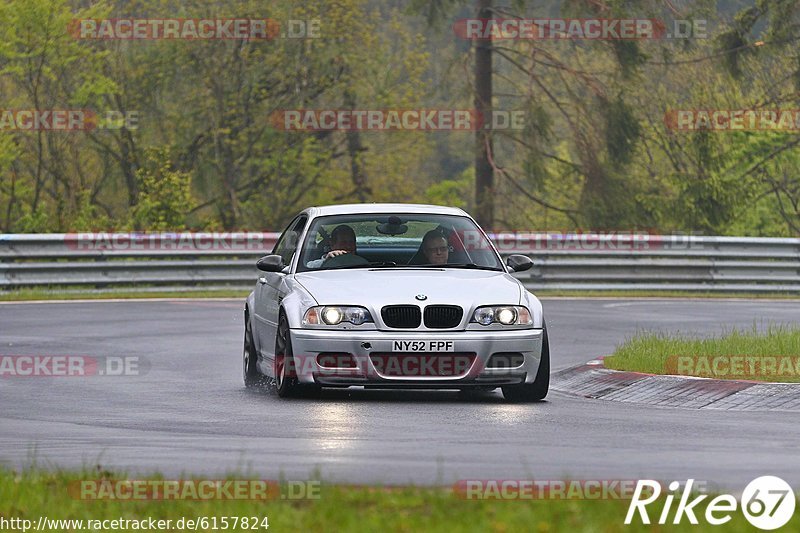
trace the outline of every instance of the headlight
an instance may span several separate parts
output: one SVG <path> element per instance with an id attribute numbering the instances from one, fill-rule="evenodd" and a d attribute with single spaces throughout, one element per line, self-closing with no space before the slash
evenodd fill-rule
<path id="1" fill-rule="evenodd" d="M 340 323 L 344 317 L 343 313 L 339 308 L 335 307 L 327 307 L 322 310 L 322 318 L 325 323 L 329 325 L 336 325 Z"/>
<path id="2" fill-rule="evenodd" d="M 354 325 L 360 325 L 367 322 L 374 322 L 366 308 L 354 306 L 317 306 L 308 309 L 305 314 L 303 320 L 303 325 L 338 325 L 344 322 L 348 322 Z"/>
<path id="3" fill-rule="evenodd" d="M 477 308 L 474 314 L 473 320 L 483 325 L 490 325 L 494 320 L 494 308 L 490 307 Z"/>
<path id="4" fill-rule="evenodd" d="M 493 323 L 498 323 L 504 325 L 532 325 L 532 319 L 529 310 L 523 306 L 484 306 L 476 309 L 471 321 L 487 326 Z"/>

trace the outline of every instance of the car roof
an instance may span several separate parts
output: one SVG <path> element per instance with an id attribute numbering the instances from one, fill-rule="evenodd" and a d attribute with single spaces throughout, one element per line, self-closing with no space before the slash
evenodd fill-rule
<path id="1" fill-rule="evenodd" d="M 393 203 L 361 203 L 357 204 L 346 204 L 310 207 L 303 211 L 311 217 L 348 214 L 364 214 L 373 213 L 377 214 L 390 213 L 437 214 L 464 216 L 469 216 L 466 212 L 459 208 L 433 205 L 419 204 Z"/>

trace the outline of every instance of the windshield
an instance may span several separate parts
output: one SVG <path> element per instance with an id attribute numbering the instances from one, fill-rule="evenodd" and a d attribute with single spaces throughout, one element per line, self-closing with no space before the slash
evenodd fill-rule
<path id="1" fill-rule="evenodd" d="M 482 232 L 470 218 L 461 216 L 396 213 L 398 214 L 355 214 L 318 217 L 313 221 L 303 245 L 297 271 L 301 272 L 345 268 L 445 268 L 473 268 L 504 271 L 501 261 Z"/>

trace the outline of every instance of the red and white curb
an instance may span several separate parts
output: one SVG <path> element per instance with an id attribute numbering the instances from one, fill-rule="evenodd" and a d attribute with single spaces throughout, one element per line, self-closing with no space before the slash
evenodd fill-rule
<path id="1" fill-rule="evenodd" d="M 800 383 L 773 383 L 702 378 L 670 375 L 657 375 L 607 369 L 601 359 L 596 359 L 585 364 L 553 373 L 551 377 L 551 388 L 556 391 L 581 397 L 676 408 L 757 411 L 800 411 Z"/>

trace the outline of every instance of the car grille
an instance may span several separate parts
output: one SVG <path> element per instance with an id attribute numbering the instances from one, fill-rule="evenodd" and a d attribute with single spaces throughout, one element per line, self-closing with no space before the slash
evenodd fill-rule
<path id="1" fill-rule="evenodd" d="M 428 378 L 443 377 L 457 377 L 467 375 L 476 358 L 476 352 L 420 353 L 375 352 L 370 354 L 370 359 L 375 370 L 382 377 Z"/>
<path id="2" fill-rule="evenodd" d="M 424 323 L 427 328 L 438 329 L 455 328 L 460 324 L 463 314 L 463 310 L 460 306 L 444 305 L 432 305 L 426 307 L 424 313 Z"/>
<path id="3" fill-rule="evenodd" d="M 382 318 L 385 325 L 390 328 L 407 329 L 418 328 L 421 322 L 421 312 L 419 307 L 414 305 L 394 305 L 392 306 L 386 306 L 382 308 L 381 313 Z"/>

